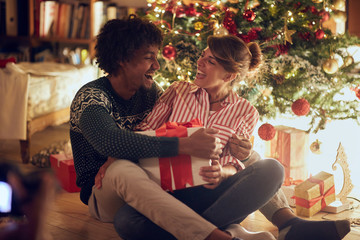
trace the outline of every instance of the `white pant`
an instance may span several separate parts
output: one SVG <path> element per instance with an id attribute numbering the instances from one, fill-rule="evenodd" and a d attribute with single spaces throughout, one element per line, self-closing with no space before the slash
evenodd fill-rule
<path id="1" fill-rule="evenodd" d="M 217 227 L 207 221 L 184 204 L 166 192 L 158 185 L 154 181 L 150 180 L 148 176 L 138 165 L 127 160 L 117 160 L 109 166 L 102 181 L 102 189 L 93 188 L 88 204 L 90 215 L 104 222 L 112 222 L 117 211 L 125 202 L 140 212 L 156 224 L 170 233 L 178 239 L 204 239 Z"/>

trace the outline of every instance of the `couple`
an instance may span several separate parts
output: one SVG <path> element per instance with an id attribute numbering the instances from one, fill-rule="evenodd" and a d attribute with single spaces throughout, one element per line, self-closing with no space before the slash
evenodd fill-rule
<path id="1" fill-rule="evenodd" d="M 252 162 L 259 157 L 254 153 L 247 160 L 252 146 L 247 139 L 252 133 L 258 119 L 258 112 L 246 101 L 230 91 L 231 84 L 239 77 L 244 78 L 249 70 L 256 67 L 261 56 L 259 47 L 255 44 L 247 46 L 236 37 L 210 37 L 206 48 L 198 62 L 198 72 L 194 84 L 180 82 L 174 84 L 160 97 L 161 91 L 153 81 L 152 77 L 160 67 L 156 57 L 162 42 L 161 32 L 153 24 L 135 17 L 125 20 L 112 20 L 106 23 L 97 37 L 96 56 L 99 65 L 108 75 L 87 84 L 79 90 L 73 101 L 71 108 L 70 133 L 78 184 L 81 188 L 80 197 L 83 202 L 88 205 L 91 215 L 105 222 L 114 222 L 115 229 L 123 239 L 274 239 L 272 235 L 266 232 L 250 233 L 243 229 L 239 224 L 247 215 L 260 208 L 266 217 L 279 228 L 279 239 L 340 239 L 349 232 L 349 223 L 345 221 L 325 221 L 317 222 L 301 220 L 293 214 L 279 188 L 283 180 L 283 169 L 277 161 L 270 159 Z M 150 179 L 142 169 L 136 164 L 138 159 L 153 157 L 171 157 L 180 154 L 187 154 L 214 160 L 212 166 L 204 167 L 200 173 L 209 185 L 179 190 L 168 193 Z M 187 121 L 198 117 L 206 127 L 185 138 L 153 137 L 137 134 L 133 132 L 138 126 L 142 129 L 155 128 L 164 121 Z M 215 126 L 225 126 L 228 130 L 225 139 L 219 140 L 218 136 L 222 134 Z M 241 160 L 245 161 L 246 168 L 242 170 Z M 218 114 L 225 109 L 229 109 L 223 114 Z M 246 137 L 236 137 L 241 134 Z"/>

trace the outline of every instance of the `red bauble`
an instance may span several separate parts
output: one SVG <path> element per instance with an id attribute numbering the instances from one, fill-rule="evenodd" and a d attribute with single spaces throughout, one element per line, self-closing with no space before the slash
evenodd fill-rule
<path id="1" fill-rule="evenodd" d="M 315 33 L 316 38 L 319 39 L 323 39 L 323 38 L 325 34 L 323 30 L 322 29 L 318 29 Z"/>
<path id="2" fill-rule="evenodd" d="M 243 18 L 247 20 L 249 22 L 255 21 L 254 20 L 256 16 L 256 14 L 251 10 L 250 9 L 246 10 L 243 14 Z"/>
<path id="3" fill-rule="evenodd" d="M 325 22 L 325 21 L 329 20 L 330 16 L 329 12 L 326 11 L 326 10 L 322 10 L 318 13 L 320 14 L 318 15 L 322 17 L 321 21 Z"/>
<path id="4" fill-rule="evenodd" d="M 263 140 L 268 141 L 274 138 L 275 136 L 276 131 L 274 127 L 270 124 L 268 123 L 264 123 L 266 124 L 263 124 L 259 127 L 258 132 L 259 137 Z"/>
<path id="5" fill-rule="evenodd" d="M 306 99 L 302 98 L 303 99 L 299 99 L 294 102 L 293 103 L 291 107 L 295 115 L 300 116 L 304 116 L 308 114 L 310 110 L 310 105 L 308 101 Z"/>
<path id="6" fill-rule="evenodd" d="M 164 47 L 162 53 L 163 53 L 163 57 L 166 59 L 170 60 L 174 60 L 176 56 L 176 49 L 175 47 L 171 45 L 168 45 Z"/>

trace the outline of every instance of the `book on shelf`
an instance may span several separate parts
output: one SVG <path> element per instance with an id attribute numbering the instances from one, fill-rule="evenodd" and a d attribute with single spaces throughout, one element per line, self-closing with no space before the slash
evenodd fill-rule
<path id="1" fill-rule="evenodd" d="M 83 5 L 79 4 L 79 2 L 75 2 L 73 8 L 71 26 L 71 30 L 69 33 L 69 38 L 76 38 L 78 37 L 77 34 L 79 26 L 83 12 Z"/>
<path id="2" fill-rule="evenodd" d="M 42 1 L 40 4 L 40 17 L 39 36 L 41 37 L 45 37 L 54 36 L 56 32 L 57 23 L 58 17 L 58 11 L 59 5 L 57 1 Z"/>
<path id="3" fill-rule="evenodd" d="M 106 8 L 106 19 L 107 21 L 112 19 L 116 19 L 117 17 L 117 8 L 116 4 L 108 4 Z"/>
<path id="4" fill-rule="evenodd" d="M 89 38 L 89 31 L 90 13 L 90 9 L 89 5 L 84 5 L 82 19 L 81 18 L 81 23 L 78 34 L 78 37 L 82 39 Z"/>
<path id="5" fill-rule="evenodd" d="M 104 2 L 102 1 L 96 1 L 98 2 L 94 2 L 93 7 L 93 36 L 90 37 L 93 37 L 97 36 L 103 24 L 104 20 Z"/>

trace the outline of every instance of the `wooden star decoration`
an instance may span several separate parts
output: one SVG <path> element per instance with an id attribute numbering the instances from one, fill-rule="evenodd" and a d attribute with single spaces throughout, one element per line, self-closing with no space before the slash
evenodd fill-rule
<path id="1" fill-rule="evenodd" d="M 290 42 L 288 43 L 293 44 L 291 36 L 297 31 L 295 30 L 288 30 L 287 25 L 285 25 L 284 28 L 284 33 L 285 39 L 284 44 L 286 44 L 286 42 Z"/>

